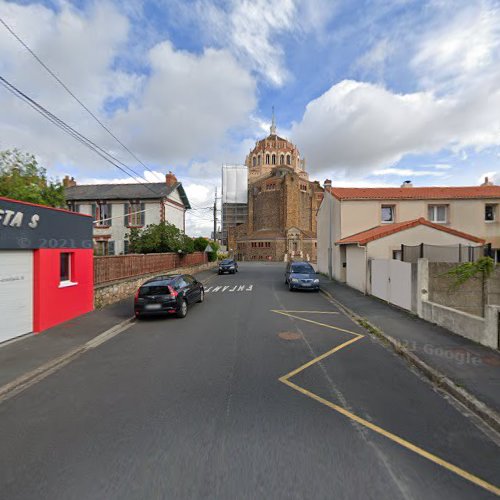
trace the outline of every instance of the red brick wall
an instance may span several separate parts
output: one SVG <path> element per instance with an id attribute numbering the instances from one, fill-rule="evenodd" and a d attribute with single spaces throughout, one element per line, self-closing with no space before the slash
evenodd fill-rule
<path id="1" fill-rule="evenodd" d="M 196 252 L 182 257 L 175 253 L 145 254 L 133 254 L 117 256 L 108 256 L 94 257 L 94 284 L 96 285 L 104 283 L 146 274 L 166 272 L 181 267 L 186 267 L 207 263 L 207 255 L 203 252 Z"/>

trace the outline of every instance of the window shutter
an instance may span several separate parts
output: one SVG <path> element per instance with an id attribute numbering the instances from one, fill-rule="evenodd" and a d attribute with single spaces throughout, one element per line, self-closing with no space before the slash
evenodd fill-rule
<path id="1" fill-rule="evenodd" d="M 108 255 L 115 255 L 115 242 L 113 241 L 108 241 Z"/>
<path id="2" fill-rule="evenodd" d="M 128 214 L 129 212 L 129 208 L 130 204 L 129 203 L 125 203 L 124 206 L 124 226 L 127 227 L 129 226 L 129 218 Z"/>
<path id="3" fill-rule="evenodd" d="M 108 208 L 108 213 L 107 218 L 108 216 L 109 220 L 105 222 L 105 225 L 110 226 L 112 225 L 112 204 L 107 204 Z"/>
<path id="4" fill-rule="evenodd" d="M 145 207 L 145 203 L 140 203 L 141 217 L 141 226 L 144 226 L 145 224 L 145 211 L 144 213 Z"/>
<path id="5" fill-rule="evenodd" d="M 94 222 L 96 219 L 96 212 L 97 210 L 96 203 L 92 203 L 91 208 L 92 206 L 92 215 Z"/>

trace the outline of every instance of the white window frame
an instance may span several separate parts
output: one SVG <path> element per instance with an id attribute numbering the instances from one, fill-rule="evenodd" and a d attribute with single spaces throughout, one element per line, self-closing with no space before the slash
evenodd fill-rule
<path id="1" fill-rule="evenodd" d="M 444 224 L 448 223 L 448 205 L 442 204 L 431 204 L 429 205 L 428 206 L 428 216 L 429 221 L 438 224 Z M 444 220 L 437 220 L 438 209 L 442 207 L 442 209 L 443 207 L 445 212 L 445 216 Z M 432 217 L 429 216 L 431 211 L 432 211 Z"/>
<path id="2" fill-rule="evenodd" d="M 487 223 L 495 223 L 497 220 L 497 204 L 491 203 L 487 203 L 485 204 L 484 221 Z M 493 217 L 494 218 L 490 220 L 486 219 L 486 207 L 492 207 Z"/>
<path id="3" fill-rule="evenodd" d="M 61 252 L 59 255 L 59 270 L 60 280 L 58 288 L 63 288 L 78 285 L 78 283 L 72 280 L 73 276 L 73 268 L 74 264 L 73 262 L 74 256 L 74 252 Z M 64 280 L 61 280 L 62 262 L 62 255 L 68 255 L 68 279 Z"/>
<path id="4" fill-rule="evenodd" d="M 396 206 L 392 204 L 383 204 L 382 206 L 381 204 L 380 215 L 382 224 L 390 224 L 395 222 L 396 218 Z M 384 221 L 382 217 L 382 212 L 384 208 L 390 208 L 391 210 L 392 215 L 392 219 L 387 221 Z"/>

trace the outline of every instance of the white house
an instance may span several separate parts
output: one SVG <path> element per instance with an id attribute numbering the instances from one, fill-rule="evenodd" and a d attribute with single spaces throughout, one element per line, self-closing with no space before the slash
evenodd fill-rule
<path id="1" fill-rule="evenodd" d="M 387 225 L 380 225 L 373 228 L 341 239 L 335 242 L 345 263 L 344 271 L 345 281 L 348 285 L 363 292 L 371 292 L 370 288 L 369 261 L 375 259 L 392 259 L 396 257 L 395 252 L 401 252 L 401 245 L 416 246 L 424 242 L 432 241 L 434 245 L 453 246 L 463 245 L 472 246 L 484 244 L 484 240 L 468 234 L 429 221 L 423 218 Z"/>
<path id="2" fill-rule="evenodd" d="M 415 239 L 415 243 L 406 243 L 404 238 L 409 232 L 399 233 L 393 238 L 385 238 L 376 245 L 384 247 L 384 258 L 398 257 L 392 254 L 403 244 L 420 244 L 445 245 L 458 244 L 460 238 L 452 238 L 455 243 L 449 243 L 449 235 L 445 238 L 446 229 L 453 229 L 469 236 L 473 235 L 491 245 L 492 253 L 500 263 L 500 186 L 494 185 L 486 179 L 482 186 L 448 187 L 414 187 L 409 181 L 398 188 L 349 188 L 331 187 L 331 181 L 325 181 L 324 197 L 317 214 L 317 259 L 319 271 L 331 274 L 335 279 L 345 282 L 347 265 L 346 256 L 346 245 L 337 243 L 353 235 L 379 227 L 396 228 L 397 224 L 424 219 L 443 229 L 439 231 L 421 227 L 411 232 L 414 236 L 421 233 L 421 240 Z"/>
<path id="3" fill-rule="evenodd" d="M 65 188 L 65 194 L 68 206 L 73 211 L 94 216 L 93 236 L 96 253 L 100 255 L 128 254 L 128 240 L 127 236 L 132 228 L 142 228 L 151 224 L 157 224 L 163 221 L 173 224 L 181 230 L 185 231 L 185 213 L 191 206 L 182 185 L 170 171 L 166 176 L 166 183 L 107 184 L 77 185 L 73 178 L 66 177 L 63 181 Z"/>

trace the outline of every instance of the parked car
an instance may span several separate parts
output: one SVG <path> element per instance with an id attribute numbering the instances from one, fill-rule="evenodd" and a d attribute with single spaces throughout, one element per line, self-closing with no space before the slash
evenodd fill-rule
<path id="1" fill-rule="evenodd" d="M 238 272 L 238 265 L 236 261 L 232 259 L 224 259 L 219 263 L 218 270 L 218 274 L 222 274 L 226 272 L 233 274 L 237 272 Z"/>
<path id="2" fill-rule="evenodd" d="M 187 314 L 188 310 L 188 306 L 196 302 L 204 302 L 204 289 L 203 284 L 196 280 L 193 276 L 185 274 L 178 274 L 176 275 L 167 275 L 155 277 L 147 281 L 140 286 L 135 295 L 134 302 L 134 310 L 136 318 L 151 314 L 175 314 L 180 318 L 184 318 Z"/>
<path id="3" fill-rule="evenodd" d="M 320 285 L 314 269 L 309 262 L 293 261 L 287 264 L 285 275 L 285 282 L 288 286 L 290 291 L 297 289 L 306 289 L 319 291 Z"/>

